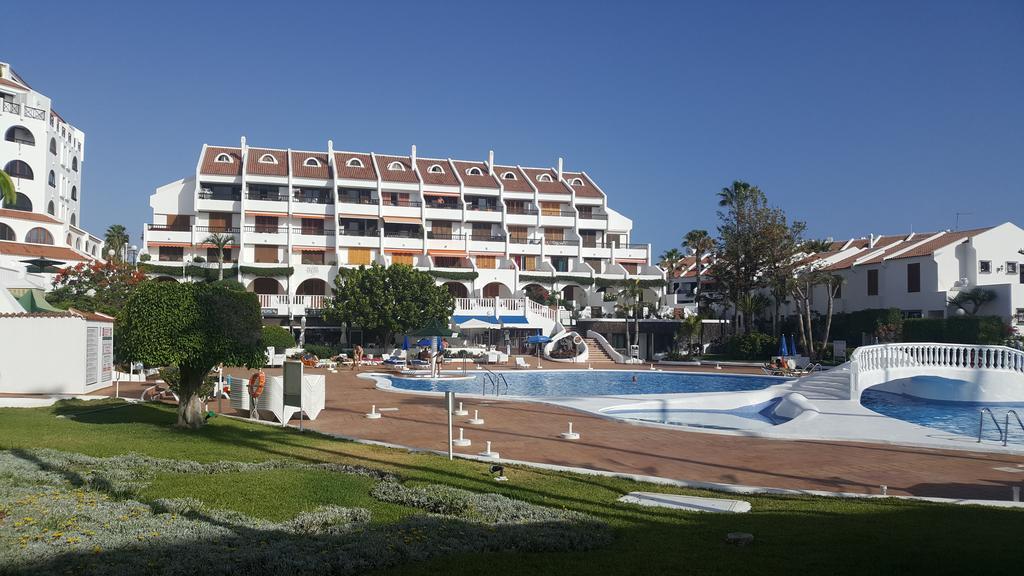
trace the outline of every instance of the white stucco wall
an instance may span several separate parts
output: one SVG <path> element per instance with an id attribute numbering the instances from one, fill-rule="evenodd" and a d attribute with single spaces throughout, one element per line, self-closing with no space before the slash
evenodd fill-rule
<path id="1" fill-rule="evenodd" d="M 52 394 L 80 394 L 110 385 L 112 349 L 113 341 L 111 333 L 108 340 L 104 340 L 104 328 L 111 331 L 113 324 L 88 322 L 80 318 L 28 316 L 0 318 L 0 334 L 4 335 L 4 344 L 0 348 L 0 393 Z M 94 349 L 96 355 L 91 378 L 87 372 L 87 328 L 95 328 L 99 339 Z M 105 362 L 105 343 L 109 345 Z"/>

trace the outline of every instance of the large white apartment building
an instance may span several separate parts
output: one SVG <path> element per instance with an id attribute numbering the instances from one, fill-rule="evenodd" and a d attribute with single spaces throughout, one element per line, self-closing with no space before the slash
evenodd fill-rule
<path id="1" fill-rule="evenodd" d="M 609 207 L 606 193 L 584 172 L 565 171 L 560 158 L 555 167 L 536 168 L 496 163 L 492 152 L 485 161 L 417 157 L 415 145 L 408 156 L 336 151 L 328 140 L 326 152 L 249 147 L 243 137 L 239 147 L 203 146 L 193 175 L 158 188 L 152 196 L 153 222 L 146 226 L 143 251 L 151 257 L 150 274 L 178 279 L 197 255 L 207 262 L 200 266 L 215 268 L 216 252 L 206 240 L 211 233 L 231 234 L 231 274 L 259 296 L 268 321 L 294 325 L 303 316 L 313 326 L 340 266 L 405 263 L 430 272 L 457 297 L 457 314 L 472 315 L 493 305 L 494 316 L 501 316 L 503 299 L 520 299 L 531 285 L 558 292 L 586 315 L 611 314 L 614 303 L 605 301 L 603 286 L 629 278 L 664 279 L 664 272 L 650 263 L 650 245 L 631 243 L 632 221 Z M 662 289 L 650 288 L 649 301 L 658 302 Z"/>
<path id="2" fill-rule="evenodd" d="M 0 147 L 0 165 L 13 180 L 17 193 L 17 202 L 0 207 L 0 266 L 16 269 L 25 269 L 24 260 L 43 258 L 70 264 L 102 258 L 102 240 L 81 229 L 82 175 L 84 160 L 84 132 L 67 123 L 52 107 L 50 98 L 33 89 L 6 63 L 0 63 L 0 130 L 5 135 Z"/>

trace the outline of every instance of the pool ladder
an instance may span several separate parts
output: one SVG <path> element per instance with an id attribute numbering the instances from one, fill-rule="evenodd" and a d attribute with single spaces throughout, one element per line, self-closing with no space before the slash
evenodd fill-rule
<path id="1" fill-rule="evenodd" d="M 1007 446 L 1010 429 L 1010 415 L 1012 414 L 1019 426 L 1024 432 L 1024 423 L 1017 411 L 1012 409 L 1007 411 L 1004 418 L 1004 423 L 1001 427 L 997 419 L 989 408 L 982 408 L 979 412 L 979 425 L 978 438 L 977 442 L 981 443 L 985 420 L 984 416 L 987 413 L 999 433 L 999 438 L 1002 442 L 1003 446 Z"/>
<path id="2" fill-rule="evenodd" d="M 484 369 L 487 380 L 482 382 L 482 395 L 487 396 L 488 383 L 496 396 L 501 395 L 501 385 L 504 384 L 504 392 L 507 396 L 509 388 L 509 385 L 503 374 L 494 372 L 485 366 L 481 365 L 479 366 Z"/>

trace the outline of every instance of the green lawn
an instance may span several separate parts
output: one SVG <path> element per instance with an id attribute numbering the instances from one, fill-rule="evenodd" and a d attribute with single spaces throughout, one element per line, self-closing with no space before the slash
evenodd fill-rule
<path id="1" fill-rule="evenodd" d="M 371 512 L 373 526 L 384 527 L 422 516 L 422 510 L 380 501 L 369 494 L 378 479 L 308 466 L 317 463 L 345 464 L 391 473 L 408 486 L 447 485 L 479 492 L 493 492 L 534 505 L 587 513 L 608 524 L 615 531 L 612 543 L 594 551 L 448 554 L 391 568 L 388 573 L 413 574 L 630 574 L 699 573 L 703 574 L 884 573 L 967 573 L 1002 572 L 1024 561 L 1020 538 L 1024 525 L 1024 512 L 988 508 L 940 505 L 909 501 L 750 496 L 753 512 L 741 515 L 688 514 L 621 504 L 614 500 L 632 490 L 718 495 L 703 491 L 673 489 L 618 479 L 509 467 L 509 483 L 494 483 L 485 464 L 343 442 L 312 434 L 218 418 L 198 433 L 175 430 L 172 409 L 149 404 L 95 411 L 105 404 L 72 402 L 46 409 L 0 409 L 0 448 L 10 450 L 45 448 L 102 457 L 136 453 L 163 459 L 190 460 L 201 463 L 287 461 L 290 467 L 247 471 L 155 472 L 132 497 L 144 503 L 161 498 L 195 498 L 210 508 L 234 511 L 270 522 L 281 522 L 324 505 L 365 508 Z M 723 543 L 726 532 L 753 532 L 757 541 L 750 547 L 736 548 Z M 14 520 L 0 511 L 0 528 Z"/>

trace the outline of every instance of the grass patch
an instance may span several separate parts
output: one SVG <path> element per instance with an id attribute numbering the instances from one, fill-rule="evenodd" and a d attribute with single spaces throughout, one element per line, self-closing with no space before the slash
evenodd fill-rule
<path id="1" fill-rule="evenodd" d="M 201 474 L 158 473 L 140 493 L 143 500 L 149 501 L 161 498 L 196 498 L 211 507 L 236 511 L 253 517 L 276 522 L 281 522 L 316 507 L 325 506 L 357 507 L 370 510 L 373 523 L 394 523 L 416 513 L 413 508 L 382 502 L 371 497 L 370 492 L 378 481 L 370 477 L 313 469 L 277 469 L 257 472 L 228 472 L 211 475 Z"/>
<path id="2" fill-rule="evenodd" d="M 684 573 L 707 574 L 756 573 L 767 574 L 818 573 L 851 574 L 907 572 L 940 574 L 997 572 L 1024 561 L 1024 552 L 1018 541 L 1024 515 L 1019 511 L 885 499 L 859 500 L 812 497 L 746 496 L 754 511 L 743 515 L 689 514 L 617 503 L 618 496 L 635 490 L 717 496 L 721 494 L 651 485 L 625 480 L 506 466 L 509 483 L 494 483 L 485 464 L 338 441 L 317 435 L 216 417 L 200 432 L 174 430 L 174 411 L 166 406 L 142 405 L 85 413 L 103 406 L 93 402 L 67 402 L 47 409 L 0 409 L 0 447 L 9 449 L 50 448 L 98 456 L 111 456 L 133 452 L 153 457 L 211 463 L 225 460 L 244 462 L 284 461 L 300 465 L 327 463 L 366 467 L 396 475 L 406 487 L 445 485 L 474 492 L 496 493 L 526 503 L 593 515 L 613 528 L 615 539 L 609 545 L 588 551 L 513 553 L 498 546 L 428 558 L 409 553 L 387 573 L 408 574 L 526 573 L 567 575 L 584 574 Z M 313 469 L 229 470 L 214 473 L 158 471 L 141 490 L 145 501 L 157 497 L 191 497 L 210 507 L 239 511 L 274 523 L 325 505 L 364 508 L 381 515 L 380 522 L 408 522 L 422 517 L 397 504 L 390 518 L 383 502 L 359 504 L 374 480 L 337 479 L 338 473 Z M 755 545 L 734 549 L 723 542 L 726 532 L 745 531 L 755 534 Z M 236 485 L 253 479 L 264 506 L 254 505 Z M 0 519 L 0 527 L 16 520 L 10 515 Z M 402 537 L 415 539 L 423 527 Z M 351 483 L 349 488 L 330 485 Z"/>

